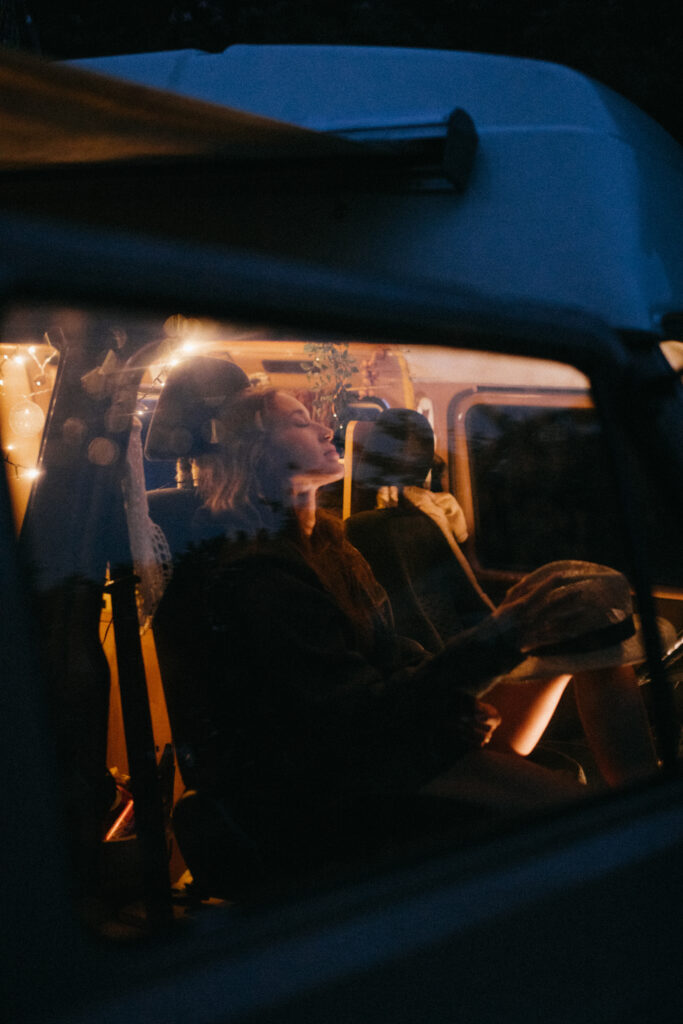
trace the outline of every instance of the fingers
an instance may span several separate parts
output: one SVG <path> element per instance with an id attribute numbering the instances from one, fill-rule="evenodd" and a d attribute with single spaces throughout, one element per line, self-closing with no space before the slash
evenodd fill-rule
<path id="1" fill-rule="evenodd" d="M 467 741 L 468 745 L 477 746 L 486 746 L 490 741 L 493 734 L 501 722 L 501 716 L 493 706 L 479 702 L 474 710 L 460 716 L 457 721 L 456 729 L 461 738 Z"/>
<path id="2" fill-rule="evenodd" d="M 546 642 L 556 639 L 558 635 L 571 634 L 572 625 L 576 619 L 577 607 L 576 596 L 557 575 L 552 575 L 530 590 L 520 584 L 510 590 L 495 613 L 500 618 L 506 617 L 512 619 L 516 626 L 519 634 L 519 648 L 523 653 L 541 646 Z"/>

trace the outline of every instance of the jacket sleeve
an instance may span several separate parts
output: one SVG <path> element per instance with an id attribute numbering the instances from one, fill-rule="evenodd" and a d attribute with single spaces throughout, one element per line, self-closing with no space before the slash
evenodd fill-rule
<path id="1" fill-rule="evenodd" d="M 314 772 L 329 785 L 343 779 L 350 789 L 415 784 L 426 780 L 453 763 L 465 748 L 454 722 L 475 710 L 476 695 L 486 689 L 492 677 L 507 670 L 521 659 L 518 652 L 505 646 L 486 624 L 459 635 L 435 656 L 407 651 L 398 638 L 391 635 L 381 657 L 371 658 L 358 649 L 348 620 L 308 566 L 270 559 L 251 559 L 225 568 L 214 581 L 206 604 L 212 623 L 212 641 L 224 651 L 213 658 L 224 666 L 225 686 L 236 686 L 246 699 L 262 759 L 276 749 L 289 767 L 296 766 L 303 775 Z"/>

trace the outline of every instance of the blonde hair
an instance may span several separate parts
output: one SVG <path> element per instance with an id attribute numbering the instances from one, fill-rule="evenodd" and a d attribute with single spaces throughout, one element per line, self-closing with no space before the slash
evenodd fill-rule
<path id="1" fill-rule="evenodd" d="M 215 453 L 198 456 L 196 461 L 198 472 L 197 485 L 204 504 L 215 515 L 229 511 L 244 521 L 244 525 L 254 528 L 272 528 L 281 521 L 284 512 L 287 478 L 273 452 L 268 426 L 274 408 L 277 389 L 252 388 L 224 402 L 214 422 L 217 443 Z"/>
<path id="2" fill-rule="evenodd" d="M 229 512 L 234 533 L 240 541 L 262 539 L 263 532 L 274 535 L 287 528 L 289 539 L 296 543 L 305 561 L 336 600 L 340 608 L 352 625 L 360 648 L 371 653 L 375 650 L 378 622 L 382 622 L 384 631 L 392 621 L 387 597 L 362 555 L 346 540 L 342 523 L 329 514 L 319 513 L 312 536 L 303 535 L 286 501 L 290 478 L 281 456 L 275 449 L 269 429 L 273 419 L 277 389 L 250 388 L 225 402 L 214 422 L 217 444 L 215 453 L 200 456 L 197 460 L 199 489 L 206 507 L 216 516 Z"/>

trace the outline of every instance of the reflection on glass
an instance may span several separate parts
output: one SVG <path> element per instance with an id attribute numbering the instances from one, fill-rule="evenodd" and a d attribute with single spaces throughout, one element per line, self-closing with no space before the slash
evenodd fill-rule
<path id="1" fill-rule="evenodd" d="M 17 523 L 21 525 L 32 483 L 40 472 L 37 465 L 43 429 L 55 380 L 58 358 L 57 352 L 48 339 L 37 341 L 29 337 L 18 343 L 4 343 L 0 335 L 0 435 L 2 439 L 4 460 Z"/>
<path id="2" fill-rule="evenodd" d="M 289 872 L 298 875 L 346 860 L 423 840 L 435 830 L 456 844 L 539 808 L 564 804 L 655 770 L 655 753 L 632 667 L 641 656 L 628 576 L 629 556 L 615 527 L 621 514 L 588 381 L 573 367 L 496 353 L 468 351 L 392 344 L 193 319 L 40 308 L 15 310 L 0 336 L 0 425 L 7 472 L 36 587 L 63 777 L 61 781 L 81 896 L 99 895 L 111 915 L 141 899 L 146 917 L 164 916 L 168 879 L 201 894 L 239 899 L 241 889 Z M 681 626 L 680 594 L 672 586 L 660 603 L 667 647 Z M 551 600 L 561 584 L 571 593 L 570 608 L 559 614 Z M 181 800 L 172 829 L 171 810 L 189 786 L 205 803 Z"/>

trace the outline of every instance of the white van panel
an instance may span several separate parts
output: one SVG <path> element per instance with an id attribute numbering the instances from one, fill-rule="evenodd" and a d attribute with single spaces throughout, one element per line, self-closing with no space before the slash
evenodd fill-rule
<path id="1" fill-rule="evenodd" d="M 656 123 L 612 91 L 565 67 L 538 61 L 469 53 L 383 48 L 237 45 L 218 55 L 184 51 L 98 58 L 73 62 L 81 67 L 321 131 L 342 133 L 355 140 L 443 134 L 448 115 L 459 106 L 473 118 L 480 141 L 472 176 L 463 195 L 433 177 L 378 193 L 353 195 L 343 218 L 331 213 L 318 221 L 298 196 L 285 210 L 267 211 L 268 219 L 283 220 L 283 237 L 291 237 L 292 253 L 304 258 L 363 271 L 451 284 L 497 297 L 579 308 L 620 329 L 659 331 L 663 314 L 683 311 L 683 151 Z"/>

